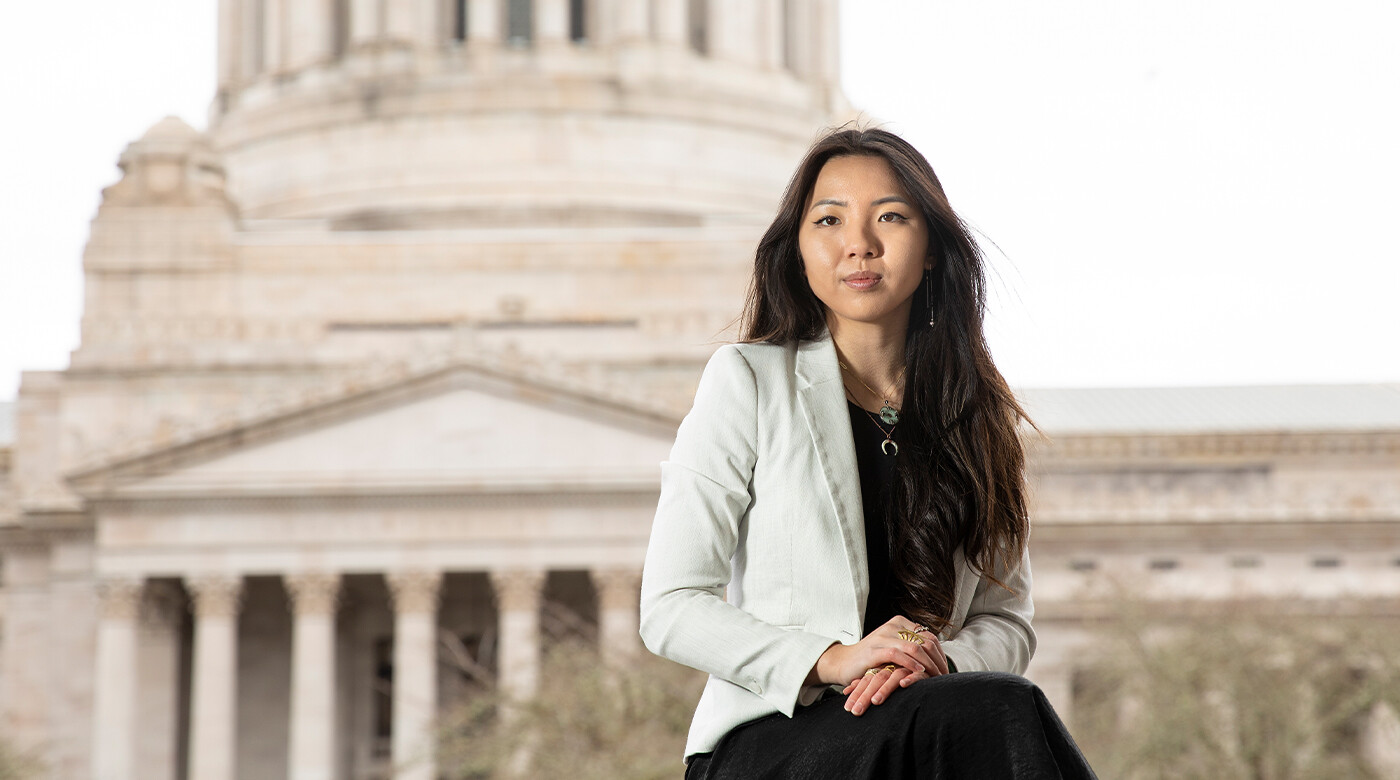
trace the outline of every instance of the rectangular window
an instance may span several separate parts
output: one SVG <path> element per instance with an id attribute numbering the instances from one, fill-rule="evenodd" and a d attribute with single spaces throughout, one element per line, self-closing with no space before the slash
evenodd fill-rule
<path id="1" fill-rule="evenodd" d="M 521 46 L 529 45 L 533 36 L 533 0 L 509 0 L 507 20 L 507 42 L 512 45 Z"/>

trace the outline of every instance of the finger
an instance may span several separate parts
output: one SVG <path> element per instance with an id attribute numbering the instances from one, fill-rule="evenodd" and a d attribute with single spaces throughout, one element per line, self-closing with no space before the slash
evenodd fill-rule
<path id="1" fill-rule="evenodd" d="M 849 711 L 860 693 L 869 682 L 871 676 L 867 675 L 858 678 L 847 685 L 843 692 L 848 698 L 844 708 Z"/>
<path id="2" fill-rule="evenodd" d="M 925 646 L 901 640 L 897 645 L 887 648 L 891 654 L 890 661 L 911 672 L 926 672 L 931 675 L 937 674 L 938 664 L 934 657 Z"/>
<path id="3" fill-rule="evenodd" d="M 948 667 L 946 657 L 942 651 L 941 644 L 936 637 L 930 636 L 925 642 L 923 646 L 926 650 L 928 654 L 935 662 L 937 669 L 937 674 L 948 674 Z"/>
<path id="4" fill-rule="evenodd" d="M 893 663 L 912 672 L 925 670 L 924 660 L 917 653 L 919 646 L 910 643 L 901 641 L 897 644 L 883 648 L 878 657 L 883 659 L 882 663 Z M 932 658 L 927 660 L 932 666 Z"/>
<path id="5" fill-rule="evenodd" d="M 901 670 L 895 670 L 890 676 L 876 691 L 871 698 L 872 705 L 878 705 L 883 703 L 891 693 L 899 688 L 902 680 L 914 674 Z"/>
<path id="6" fill-rule="evenodd" d="M 941 648 L 936 639 L 928 638 L 921 643 L 907 642 L 910 647 L 910 652 L 920 665 L 920 670 L 926 672 L 931 676 L 947 673 L 946 660 L 943 656 Z"/>
<path id="7" fill-rule="evenodd" d="M 891 672 L 882 669 L 875 674 L 864 677 L 859 686 L 848 698 L 846 709 L 856 716 L 861 715 L 869 706 L 870 699 L 878 689 L 881 684 L 890 676 Z"/>
<path id="8" fill-rule="evenodd" d="M 892 676 L 901 673 L 901 669 L 897 669 L 892 672 L 883 671 L 871 677 L 871 681 L 860 694 L 851 710 L 853 714 L 859 716 L 869 709 L 872 700 Z"/>
<path id="9" fill-rule="evenodd" d="M 931 675 L 925 672 L 916 672 L 905 676 L 901 681 L 900 679 L 900 687 L 907 687 L 910 685 L 923 679 L 929 679 Z"/>

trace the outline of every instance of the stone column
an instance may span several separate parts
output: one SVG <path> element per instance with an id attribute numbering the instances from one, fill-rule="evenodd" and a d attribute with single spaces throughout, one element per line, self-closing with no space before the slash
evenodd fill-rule
<path id="1" fill-rule="evenodd" d="M 811 0 L 814 25 L 810 57 L 815 73 L 824 84 L 839 84 L 840 72 L 839 43 L 839 8 L 836 0 Z"/>
<path id="2" fill-rule="evenodd" d="M 285 72 L 288 66 L 287 51 L 287 4 L 290 0 L 263 0 L 263 53 L 264 71 L 275 74 Z"/>
<path id="3" fill-rule="evenodd" d="M 649 0 L 620 0 L 613 9 L 614 27 L 611 38 L 622 43 L 635 43 L 647 40 L 650 36 L 650 27 Z M 591 5 L 589 11 L 594 11 Z"/>
<path id="4" fill-rule="evenodd" d="M 92 776 L 95 780 L 132 780 L 136 779 L 134 759 L 135 741 L 137 650 L 137 618 L 143 586 L 138 578 L 103 579 L 98 586 L 100 613 L 98 630 L 94 704 L 94 742 Z"/>
<path id="5" fill-rule="evenodd" d="M 807 1 L 792 6 L 789 14 L 785 20 L 787 27 L 787 48 L 788 68 L 808 82 L 814 79 L 814 67 L 812 63 L 812 53 L 816 35 L 813 8 Z"/>
<path id="6" fill-rule="evenodd" d="M 393 41 L 408 44 L 416 48 L 427 49 L 434 47 L 437 43 L 439 8 L 439 0 L 395 0 L 386 6 L 386 36 Z"/>
<path id="7" fill-rule="evenodd" d="M 290 597 L 293 614 L 292 641 L 291 698 L 289 729 L 289 777 L 293 780 L 331 780 L 334 774 L 335 674 L 335 610 L 340 575 L 331 573 L 307 573 L 285 577 L 285 583 Z"/>
<path id="8" fill-rule="evenodd" d="M 639 625 L 639 602 L 640 570 L 623 569 L 593 570 L 592 576 L 598 596 L 599 608 L 599 644 L 604 659 L 610 663 L 621 663 L 634 659 L 640 650 Z"/>
<path id="9" fill-rule="evenodd" d="M 534 5 L 533 12 L 534 35 L 537 45 L 559 47 L 569 42 L 569 0 L 533 0 Z"/>
<path id="10" fill-rule="evenodd" d="M 761 66 L 771 69 L 780 69 L 783 65 L 787 21 L 785 17 L 783 0 L 755 0 L 757 19 L 757 36 L 756 61 Z"/>
<path id="11" fill-rule="evenodd" d="M 297 70 L 327 62 L 332 55 L 332 26 L 334 10 L 332 0 L 283 0 L 286 4 L 287 35 L 286 46 L 287 53 L 286 66 L 288 70 Z"/>
<path id="12" fill-rule="evenodd" d="M 708 0 L 707 31 L 709 54 L 717 59 L 744 64 L 753 64 L 758 61 L 757 46 L 757 11 L 754 0 Z"/>
<path id="13" fill-rule="evenodd" d="M 206 577 L 187 582 L 193 601 L 195 615 L 189 748 L 189 777 L 201 780 L 233 780 L 235 753 L 235 717 L 237 682 L 237 618 L 242 581 L 237 577 Z"/>
<path id="14" fill-rule="evenodd" d="M 231 90 L 242 75 L 240 61 L 243 54 L 241 37 L 242 23 L 242 0 L 219 0 L 218 9 L 218 90 L 225 93 Z"/>
<path id="15" fill-rule="evenodd" d="M 263 71 L 263 34 L 264 24 L 261 4 L 255 0 L 240 0 L 239 5 L 240 28 L 237 43 L 239 47 L 238 71 L 242 81 L 246 82 L 254 80 Z"/>
<path id="16" fill-rule="evenodd" d="M 656 39 L 660 43 L 676 47 L 684 47 L 688 45 L 688 19 L 687 0 L 655 0 L 654 6 Z"/>
<path id="17" fill-rule="evenodd" d="M 468 45 L 496 47 L 502 42 L 504 30 L 505 10 L 503 6 L 504 0 L 471 0 L 468 4 Z"/>
<path id="18" fill-rule="evenodd" d="M 491 572 L 491 577 L 499 611 L 500 641 L 497 659 L 498 677 L 501 688 L 510 698 L 523 699 L 533 696 L 537 690 L 541 651 L 539 615 L 545 572 L 536 570 L 504 570 Z"/>
<path id="19" fill-rule="evenodd" d="M 350 48 L 361 47 L 372 43 L 379 38 L 380 30 L 380 11 L 382 0 L 349 0 L 350 20 Z"/>
<path id="20" fill-rule="evenodd" d="M 395 572 L 386 577 L 392 596 L 395 611 L 391 757 L 395 780 L 432 780 L 437 777 L 434 750 L 437 704 L 437 613 L 441 574 L 434 572 Z"/>

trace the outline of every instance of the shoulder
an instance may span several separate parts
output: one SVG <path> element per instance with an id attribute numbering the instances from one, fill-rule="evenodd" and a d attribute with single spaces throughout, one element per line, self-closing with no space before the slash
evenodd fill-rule
<path id="1" fill-rule="evenodd" d="M 790 394 L 794 381 L 793 369 L 796 346 L 759 343 L 734 343 L 721 346 L 711 356 L 699 380 L 693 409 L 726 407 L 723 413 L 732 414 L 741 409 L 753 410 L 756 405 L 763 405 L 763 399 Z"/>
<path id="2" fill-rule="evenodd" d="M 757 377 L 763 377 L 776 373 L 786 373 L 792 365 L 799 346 L 797 343 L 777 344 L 759 342 L 757 343 L 734 343 L 721 346 L 710 359 L 710 366 L 717 364 L 735 366 L 743 364 Z"/>

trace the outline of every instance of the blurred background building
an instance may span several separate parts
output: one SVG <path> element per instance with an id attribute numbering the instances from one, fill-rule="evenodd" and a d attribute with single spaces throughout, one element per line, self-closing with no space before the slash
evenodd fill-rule
<path id="1" fill-rule="evenodd" d="M 815 133 L 851 115 L 838 85 L 835 0 L 220 0 L 219 87 L 207 134 L 167 118 L 125 150 L 120 181 L 105 191 L 86 251 L 82 342 L 66 371 L 25 373 L 17 402 L 0 410 L 0 733 L 43 754 L 50 778 L 360 778 L 431 778 L 434 715 L 482 674 L 522 697 L 537 689 L 542 617 L 555 604 L 595 631 L 607 654 L 637 654 L 637 587 L 663 459 L 709 352 L 732 335 L 755 245 L 792 170 Z M 1171 610 L 1220 601 L 1396 617 L 1400 594 L 1400 389 L 1394 385 L 1022 392 L 1047 439 L 1033 444 L 1035 590 L 1041 646 L 1030 672 L 1072 724 L 1078 659 L 1124 588 Z"/>

